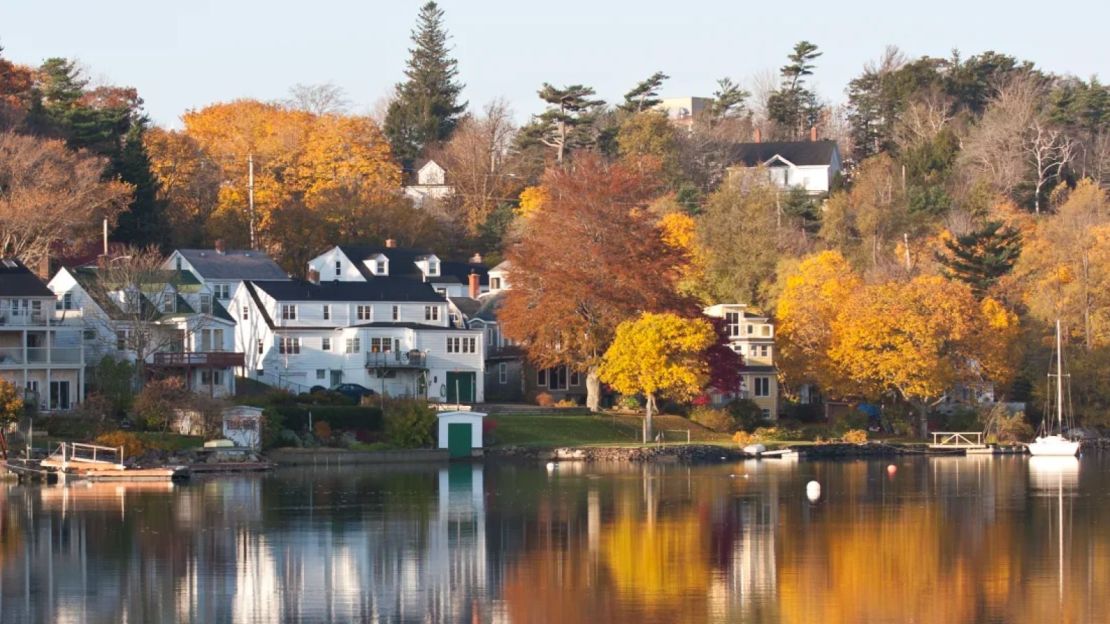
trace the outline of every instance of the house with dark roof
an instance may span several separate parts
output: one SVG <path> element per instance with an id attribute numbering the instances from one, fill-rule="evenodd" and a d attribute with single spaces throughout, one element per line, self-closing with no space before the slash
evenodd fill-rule
<path id="1" fill-rule="evenodd" d="M 385 262 L 398 264 L 383 270 L 346 264 L 337 269 L 340 279 L 320 279 L 318 269 L 310 271 L 310 280 L 248 281 L 234 293 L 228 307 L 237 320 L 236 343 L 245 353 L 243 373 L 265 383 L 299 392 L 348 383 L 358 384 L 383 395 L 421 397 L 434 402 L 469 403 L 484 401 L 483 375 L 485 348 L 480 331 L 451 323 L 447 301 L 431 284 L 415 275 L 425 275 L 433 259 L 420 254 L 388 256 Z M 424 269 L 408 265 L 423 261 Z"/>
<path id="2" fill-rule="evenodd" d="M 209 288 L 218 301 L 226 302 L 242 282 L 248 280 L 289 280 L 288 274 L 264 252 L 253 250 L 231 250 L 225 249 L 222 241 L 217 241 L 214 249 L 179 249 L 170 254 L 162 266 L 167 270 L 188 271 Z"/>
<path id="3" fill-rule="evenodd" d="M 391 239 L 383 246 L 340 245 L 332 248 L 308 261 L 308 273 L 318 275 L 320 282 L 366 282 L 385 277 L 399 277 L 428 284 L 443 297 L 474 296 L 489 291 L 489 271 L 478 256 L 464 262 L 443 260 L 431 251 L 399 247 Z"/>
<path id="4" fill-rule="evenodd" d="M 81 329 L 66 325 L 55 311 L 55 295 L 37 276 L 18 260 L 0 257 L 0 378 L 22 390 L 25 402 L 43 411 L 71 409 L 83 399 L 85 390 L 84 355 Z"/>
<path id="5" fill-rule="evenodd" d="M 835 177 L 842 169 L 841 156 L 836 141 L 816 139 L 815 135 L 811 141 L 766 142 L 759 141 L 739 144 L 736 148 L 734 164 L 728 169 L 729 178 L 757 168 L 763 168 L 773 183 L 785 190 L 800 188 L 813 195 L 828 193 Z"/>
<path id="6" fill-rule="evenodd" d="M 141 359 L 150 376 L 181 376 L 190 390 L 218 397 L 233 395 L 235 390 L 235 369 L 242 366 L 243 354 L 234 350 L 235 322 L 210 288 L 189 271 L 168 269 L 151 272 L 129 283 L 108 283 L 112 279 L 95 267 L 62 268 L 47 285 L 60 322 L 81 332 L 85 358 L 90 366 L 107 357 L 133 362 Z"/>

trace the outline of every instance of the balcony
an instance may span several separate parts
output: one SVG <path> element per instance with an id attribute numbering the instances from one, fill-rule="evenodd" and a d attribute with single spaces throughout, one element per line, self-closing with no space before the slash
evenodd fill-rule
<path id="1" fill-rule="evenodd" d="M 228 368 L 244 366 L 244 354 L 239 352 L 158 352 L 153 354 L 151 365 L 155 367 L 172 368 Z"/>
<path id="2" fill-rule="evenodd" d="M 53 314 L 52 309 L 49 314 L 41 310 L 36 312 L 28 311 L 13 311 L 5 308 L 0 311 L 0 328 L 9 327 L 16 327 L 43 326 L 47 325 L 47 321 Z"/>
<path id="3" fill-rule="evenodd" d="M 25 349 L 18 347 L 0 348 L 0 367 L 15 366 L 26 366 L 39 367 L 47 365 L 76 365 L 83 364 L 81 348 L 42 348 L 30 347 Z"/>
<path id="4" fill-rule="evenodd" d="M 372 352 L 367 352 L 366 365 L 368 369 L 427 369 L 426 355 L 418 350 L 404 352 L 400 351 Z"/>

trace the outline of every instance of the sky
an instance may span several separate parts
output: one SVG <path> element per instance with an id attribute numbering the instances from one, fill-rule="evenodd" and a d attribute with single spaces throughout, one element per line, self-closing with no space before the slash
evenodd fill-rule
<path id="1" fill-rule="evenodd" d="M 1033 61 L 1044 70 L 1110 80 L 1110 46 L 1106 46 L 1106 24 L 1110 22 L 1110 2 L 1086 0 L 1068 3 L 1066 11 L 1042 2 L 981 0 L 774 2 L 735 0 L 604 2 L 597 0 L 530 1 L 526 0 L 441 0 L 464 88 L 463 96 L 474 110 L 496 98 L 505 98 L 521 122 L 543 108 L 535 93 L 543 83 L 592 85 L 605 100 L 616 101 L 637 82 L 661 69 L 671 76 L 660 94 L 664 96 L 711 95 L 719 78 L 728 76 L 749 88 L 777 72 L 795 42 L 807 38 L 823 51 L 812 80 L 820 96 L 831 103 L 843 103 L 846 84 L 889 45 L 896 45 L 908 56 L 948 56 L 955 47 L 965 56 L 991 49 Z M 78 59 L 96 83 L 136 87 L 154 123 L 180 128 L 180 114 L 216 102 L 246 97 L 267 100 L 283 99 L 294 84 L 334 83 L 345 91 L 353 112 L 374 112 L 401 79 L 416 15 L 423 0 L 193 0 L 185 3 L 159 0 L 0 0 L 0 41 L 5 58 L 32 66 L 53 55 Z"/>

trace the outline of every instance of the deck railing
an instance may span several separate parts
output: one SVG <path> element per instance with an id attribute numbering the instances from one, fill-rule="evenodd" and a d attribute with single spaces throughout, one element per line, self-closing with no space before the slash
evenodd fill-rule
<path id="1" fill-rule="evenodd" d="M 157 367 L 181 368 L 186 367 L 200 367 L 223 368 L 240 367 L 244 365 L 244 354 L 239 352 L 158 352 L 153 354 L 152 364 Z"/>
<path id="2" fill-rule="evenodd" d="M 933 440 L 931 446 L 936 447 L 963 448 L 983 447 L 983 432 L 931 432 Z"/>
<path id="3" fill-rule="evenodd" d="M 415 351 L 388 351 L 386 352 L 367 352 L 366 365 L 369 368 L 426 368 L 426 356 L 423 352 Z"/>

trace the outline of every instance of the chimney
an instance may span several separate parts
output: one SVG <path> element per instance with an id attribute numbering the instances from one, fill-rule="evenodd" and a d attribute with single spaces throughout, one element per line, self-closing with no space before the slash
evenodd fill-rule
<path id="1" fill-rule="evenodd" d="M 386 238 L 385 244 L 386 248 L 396 248 L 396 240 L 392 238 L 388 238 L 387 240 Z"/>
<path id="2" fill-rule="evenodd" d="M 473 299 L 478 299 L 480 288 L 480 276 L 475 272 L 471 272 L 469 275 L 469 297 Z"/>
<path id="3" fill-rule="evenodd" d="M 311 283 L 315 284 L 319 284 L 320 278 L 320 274 L 318 270 L 310 268 L 307 273 L 307 280 Z"/>
<path id="4" fill-rule="evenodd" d="M 225 252 L 225 247 L 223 239 L 217 239 L 214 244 L 216 252 L 222 256 Z"/>
<path id="5" fill-rule="evenodd" d="M 481 253 L 475 253 L 469 260 L 469 264 L 483 264 L 483 259 Z"/>
<path id="6" fill-rule="evenodd" d="M 817 138 L 817 130 L 816 126 L 811 126 L 810 133 L 810 141 L 815 143 L 818 139 Z"/>
<path id="7" fill-rule="evenodd" d="M 757 127 L 756 129 L 755 127 L 753 139 L 755 143 L 761 143 L 762 141 L 761 142 L 762 137 L 760 128 Z"/>

